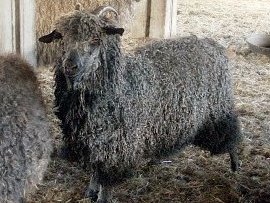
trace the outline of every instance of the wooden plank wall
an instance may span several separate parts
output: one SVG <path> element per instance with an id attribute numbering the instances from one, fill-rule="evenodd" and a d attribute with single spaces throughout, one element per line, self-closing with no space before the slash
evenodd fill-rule
<path id="1" fill-rule="evenodd" d="M 146 31 L 148 24 L 147 20 L 148 10 L 148 0 L 143 0 L 136 2 L 136 1 L 134 2 L 132 11 L 134 12 L 132 21 L 128 26 L 127 24 L 130 34 L 130 36 L 133 38 L 141 38 L 146 37 Z"/>
<path id="2" fill-rule="evenodd" d="M 36 66 L 36 48 L 35 25 L 35 0 L 1 0 L 0 3 L 0 53 L 15 53 L 20 54 L 26 59 L 33 65 Z"/>
<path id="3" fill-rule="evenodd" d="M 20 54 L 28 60 L 32 65 L 36 66 L 36 52 L 35 19 L 35 0 L 0 0 L 0 53 L 13 52 Z M 130 25 L 131 37 L 134 38 L 148 37 L 153 38 L 169 38 L 175 36 L 176 32 L 177 0 L 137 0 L 134 4 L 134 21 Z"/>
<path id="4" fill-rule="evenodd" d="M 8 52 L 12 52 L 16 50 L 15 28 L 15 1 L 11 0 L 7 1 L 8 0 L 1 0 L 0 3 L 0 52 L 3 53 Z"/>
<path id="5" fill-rule="evenodd" d="M 170 38 L 176 35 L 177 11 L 177 0 L 141 0 L 134 3 L 134 22 L 130 25 L 131 33 L 132 37 L 137 38 L 137 37 L 162 38 Z"/>
<path id="6" fill-rule="evenodd" d="M 36 42 L 35 13 L 35 0 L 19 0 L 20 2 L 20 52 L 32 65 L 36 66 Z"/>

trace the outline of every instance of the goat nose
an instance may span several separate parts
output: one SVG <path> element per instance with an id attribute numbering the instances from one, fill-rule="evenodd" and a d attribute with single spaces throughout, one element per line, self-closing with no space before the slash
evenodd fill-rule
<path id="1" fill-rule="evenodd" d="M 64 70 L 66 74 L 75 74 L 76 71 L 78 67 L 77 65 L 72 65 L 74 66 L 64 66 Z"/>
<path id="2" fill-rule="evenodd" d="M 66 70 L 70 69 L 68 70 L 73 70 L 77 69 L 77 65 L 73 65 L 71 66 L 64 66 L 64 69 Z"/>
<path id="3" fill-rule="evenodd" d="M 70 68 L 73 70 L 77 70 L 78 66 L 76 65 L 75 65 Z"/>

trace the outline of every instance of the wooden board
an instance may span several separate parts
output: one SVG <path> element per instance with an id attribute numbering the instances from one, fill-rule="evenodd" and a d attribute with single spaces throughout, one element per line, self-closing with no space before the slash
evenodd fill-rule
<path id="1" fill-rule="evenodd" d="M 13 52 L 16 50 L 15 28 L 15 1 L 11 0 L 7 1 L 8 0 L 1 0 L 0 3 L 0 53 Z"/>
<path id="2" fill-rule="evenodd" d="M 0 53 L 14 53 L 21 54 L 25 58 L 33 65 L 36 66 L 36 48 L 35 25 L 35 0 L 11 0 L 7 1 L 2 0 L 4 1 L 0 1 Z"/>
<path id="3" fill-rule="evenodd" d="M 176 34 L 177 13 L 177 0 L 151 0 L 151 9 L 150 20 L 149 37 L 152 38 L 167 38 L 174 37 Z"/>
<path id="4" fill-rule="evenodd" d="M 35 20 L 35 0 L 20 0 L 20 51 L 21 55 L 25 57 L 32 65 L 36 66 L 36 41 Z"/>

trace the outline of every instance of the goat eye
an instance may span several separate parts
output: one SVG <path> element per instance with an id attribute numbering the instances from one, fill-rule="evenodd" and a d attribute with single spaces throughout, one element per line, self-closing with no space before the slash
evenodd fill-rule
<path id="1" fill-rule="evenodd" d="M 92 39 L 91 39 L 90 43 L 93 44 L 99 44 L 100 40 L 99 38 L 94 38 Z"/>
<path id="2" fill-rule="evenodd" d="M 76 70 L 78 67 L 79 66 L 75 65 L 71 67 L 72 70 Z"/>

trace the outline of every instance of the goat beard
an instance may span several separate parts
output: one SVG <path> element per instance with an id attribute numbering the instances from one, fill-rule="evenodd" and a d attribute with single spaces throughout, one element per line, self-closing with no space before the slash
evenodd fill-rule
<path id="1" fill-rule="evenodd" d="M 81 69 L 80 70 L 76 75 L 74 79 L 74 81 L 73 88 L 76 90 L 81 89 L 85 82 L 89 80 L 91 76 L 94 77 L 98 68 L 102 65 L 101 64 L 99 57 L 100 53 L 100 47 L 99 47 L 95 49 L 94 50 L 94 51 L 82 61 L 81 59 L 82 57 L 80 56 Z"/>

